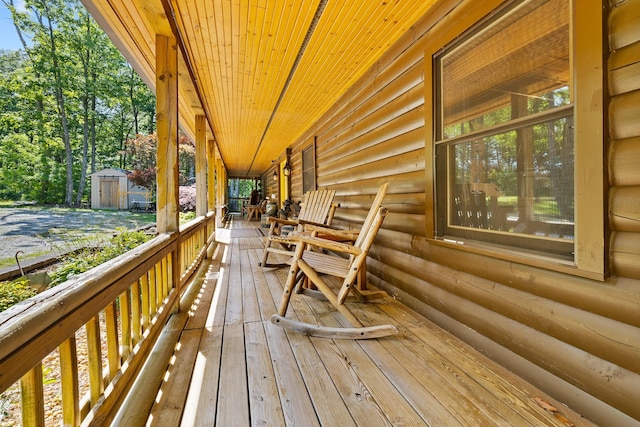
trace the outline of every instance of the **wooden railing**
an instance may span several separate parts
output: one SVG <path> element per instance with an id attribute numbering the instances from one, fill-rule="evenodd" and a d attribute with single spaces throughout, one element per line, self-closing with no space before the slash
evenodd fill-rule
<path id="1" fill-rule="evenodd" d="M 196 219 L 180 228 L 180 233 L 161 235 L 125 254 L 17 305 L 0 314 L 0 393 L 20 381 L 23 426 L 45 426 L 45 388 L 55 386 L 62 400 L 55 405 L 62 408 L 61 421 L 65 426 L 90 425 L 102 425 L 112 419 L 122 400 L 138 375 L 162 329 L 177 307 L 182 287 L 205 256 L 207 247 L 213 237 L 214 217 L 210 215 Z M 59 381 L 55 380 L 53 385 L 45 378 L 49 368 L 42 368 L 58 352 Z"/>
<path id="2" fill-rule="evenodd" d="M 180 270 L 181 284 L 184 284 L 197 268 L 205 255 L 203 249 L 209 245 L 214 237 L 215 221 L 213 213 L 204 217 L 199 217 L 181 227 L 180 240 L 180 248 L 181 268 Z"/>

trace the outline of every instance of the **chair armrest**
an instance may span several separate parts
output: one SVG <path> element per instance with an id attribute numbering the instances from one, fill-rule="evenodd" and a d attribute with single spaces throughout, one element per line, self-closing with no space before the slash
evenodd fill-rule
<path id="1" fill-rule="evenodd" d="M 294 226 L 298 225 L 298 221 L 294 220 L 282 219 L 282 218 L 270 216 L 269 218 L 268 216 L 268 221 L 277 223 L 283 225 L 290 225 Z"/>
<path id="2" fill-rule="evenodd" d="M 362 252 L 360 248 L 346 243 L 305 235 L 293 235 L 284 237 L 276 236 L 272 237 L 273 241 L 292 245 L 295 244 L 301 244 L 310 245 L 330 250 L 331 251 L 344 253 L 352 255 L 358 255 Z"/>
<path id="3" fill-rule="evenodd" d="M 348 240 L 355 241 L 360 233 L 359 229 L 346 230 L 334 229 L 326 227 L 306 224 L 304 227 L 304 231 L 313 232 L 334 238 L 338 238 L 344 240 Z"/>

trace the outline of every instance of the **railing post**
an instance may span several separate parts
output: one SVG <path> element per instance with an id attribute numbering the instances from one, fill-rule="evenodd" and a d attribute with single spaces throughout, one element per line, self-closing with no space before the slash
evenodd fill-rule
<path id="1" fill-rule="evenodd" d="M 63 343 L 59 348 L 59 353 L 61 377 L 62 400 L 63 414 L 63 426 L 76 426 L 80 425 L 79 392 L 79 383 L 77 367 L 78 362 L 77 358 L 76 343 L 75 336 L 72 336 Z"/>
<path id="2" fill-rule="evenodd" d="M 39 363 L 24 375 L 21 380 L 22 418 L 23 426 L 30 426 L 39 427 L 45 425 L 44 418 L 44 402 L 43 379 L 43 374 L 42 363 Z"/>

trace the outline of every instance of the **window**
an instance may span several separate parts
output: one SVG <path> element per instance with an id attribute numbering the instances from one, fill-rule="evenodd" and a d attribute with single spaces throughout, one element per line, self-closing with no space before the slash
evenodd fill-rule
<path id="1" fill-rule="evenodd" d="M 303 179 L 303 194 L 309 191 L 317 190 L 316 189 L 315 162 L 315 141 L 307 147 L 302 150 L 302 157 Z"/>
<path id="2" fill-rule="evenodd" d="M 434 209 L 433 236 L 444 243 L 473 246 L 501 253 L 517 253 L 523 257 L 544 258 L 602 273 L 604 269 L 603 252 L 604 222 L 601 215 L 586 221 L 600 228 L 600 238 L 591 233 L 578 234 L 577 219 L 587 217 L 579 208 L 595 201 L 594 208 L 602 207 L 602 183 L 599 194 L 578 196 L 586 189 L 576 178 L 598 163 L 585 161 L 588 151 L 602 160 L 602 117 L 589 126 L 580 114 L 577 102 L 587 102 L 584 96 L 578 101 L 579 84 L 587 80 L 581 73 L 579 65 L 589 60 L 576 56 L 576 45 L 586 45 L 580 38 L 588 27 L 602 27 L 596 16 L 587 28 L 585 16 L 592 10 L 597 10 L 597 2 L 582 2 L 572 8 L 570 0 L 516 0 L 507 2 L 467 29 L 449 38 L 449 42 L 426 49 L 430 59 L 427 73 L 435 83 L 426 92 L 434 100 L 427 123 L 433 127 L 433 146 L 428 152 L 433 158 Z M 590 253 L 599 252 L 598 261 L 583 261 L 585 253 L 578 254 L 578 241 L 590 247 Z M 584 87 L 587 95 L 602 90 L 602 81 L 594 87 Z M 584 5 L 582 22 L 577 25 L 575 9 Z M 597 135 L 576 131 L 579 122 L 585 130 L 590 127 Z M 595 172 L 602 173 L 601 164 Z"/>

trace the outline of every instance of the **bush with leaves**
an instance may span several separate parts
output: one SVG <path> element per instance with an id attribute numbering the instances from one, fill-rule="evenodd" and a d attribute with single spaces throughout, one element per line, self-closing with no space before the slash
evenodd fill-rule
<path id="1" fill-rule="evenodd" d="M 151 236 L 142 231 L 127 231 L 121 230 L 118 234 L 114 236 L 104 248 L 88 248 L 67 257 L 61 267 L 51 274 L 52 281 L 51 286 L 64 282 L 73 276 L 87 271 L 124 253 L 132 249 L 149 240 Z"/>
<path id="2" fill-rule="evenodd" d="M 28 285 L 28 279 L 23 277 L 12 281 L 0 282 L 0 312 L 1 312 L 18 303 L 36 295 L 38 293 Z"/>
<path id="3" fill-rule="evenodd" d="M 196 207 L 196 185 L 195 184 L 188 186 L 179 186 L 179 208 L 181 212 L 186 212 L 195 211 Z"/>

